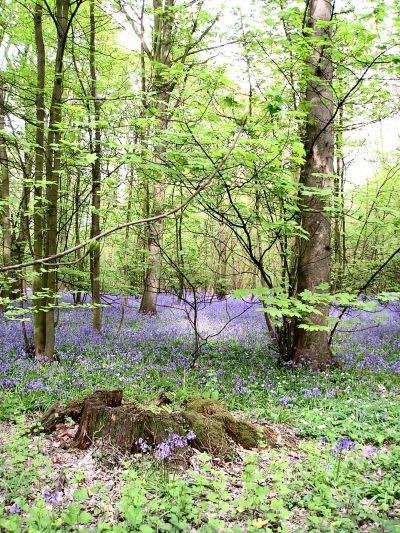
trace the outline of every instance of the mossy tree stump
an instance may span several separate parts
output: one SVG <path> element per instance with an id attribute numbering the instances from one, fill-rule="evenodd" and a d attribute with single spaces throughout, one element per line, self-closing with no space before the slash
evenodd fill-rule
<path id="1" fill-rule="evenodd" d="M 181 435 L 188 431 L 184 418 L 178 413 L 170 413 L 166 411 L 147 409 L 131 404 L 126 404 L 116 408 L 90 403 L 84 409 L 77 433 L 71 445 L 81 449 L 86 449 L 94 442 L 99 440 L 117 448 L 123 453 L 135 453 L 141 451 L 137 441 L 142 438 L 149 446 L 153 447 L 167 439 L 169 435 L 175 433 Z"/>
<path id="2" fill-rule="evenodd" d="M 241 420 L 237 420 L 230 412 L 218 402 L 209 399 L 199 398 L 195 398 L 187 403 L 182 413 L 196 436 L 194 444 L 199 450 L 208 452 L 212 455 L 217 455 L 227 459 L 234 454 L 232 442 L 237 444 L 247 449 L 256 448 L 260 440 L 259 432 L 256 427 L 249 423 Z"/>
<path id="3" fill-rule="evenodd" d="M 60 413 L 66 416 L 70 416 L 79 423 L 77 432 L 70 446 L 85 450 L 93 443 L 106 445 L 114 448 L 123 453 L 135 453 L 143 451 L 141 443 L 145 442 L 151 450 L 166 442 L 173 434 L 184 438 L 191 431 L 197 436 L 188 443 L 192 447 L 223 459 L 233 458 L 236 453 L 236 444 L 248 449 L 257 447 L 260 437 L 257 427 L 245 421 L 238 420 L 224 407 L 218 402 L 203 398 L 192 399 L 178 411 L 170 411 L 163 407 L 157 406 L 157 401 L 147 407 L 132 403 L 122 403 L 122 391 L 97 391 L 92 395 L 86 398 L 77 406 L 75 401 L 72 417 L 72 403 L 62 409 L 57 403 L 43 417 L 42 425 L 46 428 L 54 428 L 54 424 L 47 421 L 54 419 L 54 413 L 58 414 L 56 421 L 60 421 Z"/>
<path id="4" fill-rule="evenodd" d="M 58 423 L 63 423 L 68 418 L 70 418 L 76 422 L 79 422 L 82 416 L 85 405 L 90 402 L 94 404 L 95 402 L 112 407 L 117 407 L 121 405 L 122 402 L 123 390 L 114 390 L 110 391 L 98 390 L 88 397 L 81 400 L 71 402 L 64 406 L 58 403 L 53 404 L 44 414 L 41 420 L 41 426 L 44 431 L 49 433 L 53 431 Z"/>

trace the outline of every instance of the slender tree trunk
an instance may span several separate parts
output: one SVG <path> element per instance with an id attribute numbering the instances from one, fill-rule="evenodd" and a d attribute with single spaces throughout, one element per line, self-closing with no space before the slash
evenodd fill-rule
<path id="1" fill-rule="evenodd" d="M 181 301 L 184 297 L 185 291 L 185 282 L 184 275 L 185 265 L 183 245 L 182 224 L 183 226 L 183 213 L 181 209 L 175 218 L 175 229 L 176 251 L 177 259 L 176 257 L 176 262 L 179 268 L 178 274 L 178 297 Z M 184 201 L 183 200 L 182 187 L 180 187 L 180 202 Z"/>
<path id="2" fill-rule="evenodd" d="M 218 278 L 218 274 L 219 270 L 215 267 L 218 265 L 218 259 L 217 240 L 218 236 L 216 234 L 216 227 L 214 227 L 214 223 L 212 221 L 210 228 L 211 243 L 210 256 L 209 264 L 211 273 L 207 288 L 210 293 L 213 293 L 217 284 Z"/>
<path id="3" fill-rule="evenodd" d="M 9 202 L 10 198 L 10 181 L 8 157 L 5 138 L 2 132 L 5 128 L 5 119 L 6 115 L 5 104 L 5 93 L 3 85 L 0 85 L 0 154 L 1 176 L 1 198 L 3 203 L 2 212 L 2 231 L 3 235 L 2 252 L 3 265 L 9 265 L 11 261 L 11 246 L 12 234 L 10 216 L 10 206 Z M 5 285 L 1 295 L 4 297 L 10 297 L 10 288 L 7 280 L 5 280 Z"/>
<path id="4" fill-rule="evenodd" d="M 334 178 L 334 187 L 333 191 L 334 203 L 333 239 L 334 261 L 334 271 L 335 277 L 333 290 L 335 292 L 340 289 L 341 285 L 342 269 L 342 265 L 343 261 L 342 256 L 341 231 L 341 212 L 340 214 L 341 206 L 341 193 L 340 184 L 342 172 L 341 165 L 341 159 L 339 155 L 337 158 L 337 165 L 336 174 Z"/>
<path id="5" fill-rule="evenodd" d="M 80 221 L 79 212 L 80 196 L 80 192 L 81 178 L 79 170 L 78 172 L 75 185 L 74 204 L 75 213 L 74 214 L 74 223 L 75 245 L 79 246 L 80 242 Z M 78 277 L 76 292 L 74 290 L 74 303 L 79 306 L 82 302 L 82 290 L 81 279 L 79 275 Z M 77 262 L 77 268 L 80 273 L 82 271 L 81 258 L 81 249 L 78 249 L 75 253 L 75 259 Z"/>
<path id="6" fill-rule="evenodd" d="M 23 184 L 21 194 L 21 198 L 19 206 L 18 223 L 18 229 L 12 233 L 11 258 L 11 264 L 23 263 L 25 250 L 28 245 L 33 252 L 30 237 L 29 225 L 30 219 L 28 211 L 31 191 L 30 181 L 32 177 L 33 160 L 32 153 L 26 152 L 23 159 L 21 159 L 23 176 Z M 12 298 L 21 298 L 24 294 L 25 288 L 23 271 L 19 271 L 14 274 L 14 280 L 12 286 Z M 24 329 L 24 334 L 27 332 Z"/>
<path id="7" fill-rule="evenodd" d="M 264 268 L 262 239 L 261 228 L 260 203 L 260 196 L 259 191 L 256 191 L 255 200 L 255 204 L 254 209 L 255 207 L 256 223 L 256 253 L 259 260 L 262 268 Z M 259 267 L 258 269 L 256 265 L 256 283 L 254 286 L 260 285 L 265 287 L 266 285 L 265 281 L 261 275 L 260 277 Z"/>
<path id="8" fill-rule="evenodd" d="M 236 251 L 236 241 L 235 236 L 236 235 L 232 234 L 231 243 L 232 257 L 232 261 L 231 282 L 232 290 L 236 290 L 238 287 L 238 270 L 240 267 L 240 261 L 237 256 Z"/>
<path id="9" fill-rule="evenodd" d="M 305 164 L 300 177 L 300 190 L 301 226 L 308 235 L 308 239 L 299 239 L 297 243 L 298 254 L 297 271 L 297 296 L 306 290 L 316 292 L 321 284 L 328 284 L 330 280 L 331 250 L 330 243 L 330 233 L 331 221 L 327 210 L 331 199 L 325 200 L 320 192 L 330 188 L 333 173 L 334 133 L 332 121 L 333 109 L 333 97 L 331 83 L 333 75 L 333 68 L 329 53 L 329 46 L 331 38 L 329 27 L 318 23 L 331 21 L 333 8 L 332 0 L 309 0 L 309 25 L 316 40 L 310 39 L 313 53 L 309 59 L 310 75 L 305 97 L 308 108 L 305 143 Z M 293 360 L 296 365 L 303 364 L 318 370 L 333 364 L 334 360 L 329 345 L 329 333 L 325 331 L 313 331 L 302 329 L 298 322 L 295 326 L 294 339 Z M 320 306 L 319 310 L 322 314 L 309 317 L 310 322 L 319 326 L 327 326 L 328 308 Z M 304 187 L 315 189 L 316 193 L 310 196 L 301 192 Z"/>
<path id="10" fill-rule="evenodd" d="M 344 253 L 345 249 L 344 236 L 345 223 L 344 218 L 344 201 L 343 190 L 345 170 L 343 152 L 343 111 L 341 110 L 339 114 L 339 130 L 336 135 L 336 147 L 337 151 L 336 162 L 336 171 L 334 179 L 334 194 L 333 203 L 334 209 L 333 240 L 335 272 L 335 279 L 334 292 L 341 289 L 345 263 Z"/>
<path id="11" fill-rule="evenodd" d="M 132 256 L 130 256 L 126 253 L 124 260 L 123 267 L 124 279 L 126 286 L 126 293 L 121 302 L 121 317 L 118 331 L 120 331 L 124 323 L 125 315 L 125 311 L 128 305 L 129 299 L 128 295 L 135 285 L 135 282 L 130 271 L 130 263 Z M 134 169 L 132 168 L 129 175 L 128 188 L 127 194 L 128 194 L 126 210 L 126 222 L 130 221 L 132 216 L 132 199 L 134 176 Z M 124 247 L 125 251 L 129 250 L 130 240 L 130 228 L 128 225 L 125 230 L 124 241 Z"/>
<path id="12" fill-rule="evenodd" d="M 95 56 L 96 50 L 95 44 L 96 38 L 95 3 L 91 0 L 90 3 L 90 63 L 91 85 L 91 95 L 93 100 L 95 124 L 94 131 L 94 151 L 96 158 L 92 165 L 92 206 L 91 229 L 91 237 L 95 237 L 100 234 L 100 209 L 101 169 L 101 142 L 100 119 L 100 108 L 101 106 L 97 91 L 97 83 L 96 60 Z M 93 328 L 100 332 L 101 328 L 101 316 L 100 271 L 100 247 L 98 243 L 91 252 L 91 280 L 93 311 Z"/>
<path id="13" fill-rule="evenodd" d="M 62 114 L 62 102 L 64 67 L 63 63 L 67 33 L 68 21 L 69 0 L 56 0 L 57 44 L 52 95 L 50 108 L 49 127 L 46 150 L 46 226 L 45 255 L 50 256 L 56 254 L 58 237 L 58 200 L 61 166 L 61 159 L 60 146 L 62 134 L 61 126 Z M 57 290 L 57 268 L 48 263 L 46 270 L 44 287 L 46 288 L 48 295 L 46 299 L 46 326 L 45 359 L 49 361 L 54 360 L 55 338 L 55 309 Z"/>
<path id="14" fill-rule="evenodd" d="M 42 23 L 42 6 L 40 1 L 35 3 L 34 23 L 35 33 L 37 77 L 36 97 L 35 101 L 36 113 L 35 154 L 34 189 L 33 237 L 34 260 L 40 260 L 43 256 L 43 236 L 45 221 L 43 214 L 43 189 L 44 167 L 45 119 L 45 65 L 46 65 Z M 44 357 L 46 334 L 46 327 L 45 314 L 43 310 L 44 302 L 43 293 L 43 276 L 41 263 L 36 263 L 33 268 L 33 320 L 35 357 L 40 361 Z"/>
<path id="15" fill-rule="evenodd" d="M 227 230 L 224 224 L 222 222 L 219 227 L 217 248 L 218 254 L 218 271 L 216 284 L 215 291 L 218 299 L 222 299 L 226 298 L 227 292 Z"/>

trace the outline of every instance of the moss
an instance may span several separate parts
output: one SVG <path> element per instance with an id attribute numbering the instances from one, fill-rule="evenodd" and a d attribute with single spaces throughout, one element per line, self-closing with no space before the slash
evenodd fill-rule
<path id="1" fill-rule="evenodd" d="M 235 443 L 245 448 L 252 448 L 257 446 L 259 437 L 257 428 L 247 422 L 235 419 L 229 411 L 219 402 L 205 398 L 195 398 L 189 401 L 183 411 L 171 412 L 159 406 L 144 407 L 137 403 L 131 403 L 114 406 L 107 405 L 108 398 L 104 399 L 93 396 L 85 400 L 84 407 L 80 420 L 79 428 L 72 445 L 84 449 L 95 441 L 114 447 L 124 453 L 138 452 L 140 447 L 136 444 L 139 439 L 143 439 L 153 447 L 166 440 L 173 432 L 184 437 L 191 429 L 197 436 L 191 446 L 224 459 L 231 459 L 236 455 Z"/>
<path id="2" fill-rule="evenodd" d="M 203 398 L 194 398 L 186 404 L 185 415 L 197 421 L 198 426 L 202 420 L 204 425 L 199 429 L 203 433 L 207 431 L 207 426 L 204 429 L 205 421 L 213 422 L 215 428 L 218 427 L 218 432 L 223 434 L 226 442 L 228 442 L 227 435 L 237 444 L 247 449 L 253 448 L 258 445 L 260 438 L 257 428 L 251 424 L 240 420 L 236 420 L 228 410 L 221 404 L 217 401 Z M 220 447 L 223 447 L 221 434 L 217 438 L 215 434 L 211 439 L 221 441 Z M 193 426 L 194 433 L 198 434 Z M 218 447 L 216 442 L 216 449 Z"/>
<path id="3" fill-rule="evenodd" d="M 205 451 L 213 456 L 217 456 L 225 460 L 233 458 L 235 455 L 234 449 L 232 443 L 227 436 L 224 425 L 221 421 L 211 418 L 191 410 L 185 410 L 184 415 L 188 423 L 196 435 L 196 439 L 193 445 L 201 451 Z"/>
<path id="4" fill-rule="evenodd" d="M 141 424 L 143 428 L 142 435 L 150 444 L 154 445 L 166 440 L 171 433 L 176 433 L 180 435 L 185 435 L 188 430 L 185 419 L 179 413 L 174 413 L 162 412 L 156 413 L 146 410 L 141 412 Z"/>
<path id="5" fill-rule="evenodd" d="M 233 423 L 230 419 L 225 421 L 225 427 L 228 434 L 237 444 L 241 445 L 244 449 L 249 449 L 257 447 L 261 439 L 257 428 L 247 422 L 233 419 Z"/>
<path id="6" fill-rule="evenodd" d="M 218 402 L 214 400 L 199 397 L 199 398 L 190 399 L 185 408 L 186 411 L 191 411 L 196 412 L 200 414 L 207 415 L 214 415 L 219 413 L 222 414 L 229 414 L 225 407 Z"/>

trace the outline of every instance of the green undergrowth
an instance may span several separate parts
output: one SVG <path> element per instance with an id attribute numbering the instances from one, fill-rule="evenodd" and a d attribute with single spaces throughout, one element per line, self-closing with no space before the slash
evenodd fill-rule
<path id="1" fill-rule="evenodd" d="M 223 355 L 209 353 L 208 363 L 192 371 L 181 369 L 163 371 L 142 361 L 137 365 L 135 374 L 124 370 L 116 358 L 113 362 L 113 371 L 105 375 L 103 366 L 95 371 L 77 364 L 73 367 L 74 381 L 63 363 L 49 368 L 33 369 L 15 389 L 3 392 L 0 408 L 1 426 L 0 487 L 1 499 L 0 531 L 35 532 L 71 531 L 154 532 L 162 531 L 235 532 L 249 531 L 313 532 L 400 531 L 400 381 L 398 376 L 367 371 L 337 370 L 322 374 L 279 368 L 270 361 L 263 367 L 261 352 L 235 362 L 236 346 L 232 345 Z M 203 454 L 196 455 L 196 463 L 184 472 L 171 472 L 166 463 L 145 455 L 140 462 L 126 462 L 118 471 L 118 488 L 108 493 L 101 482 L 93 485 L 87 482 L 84 470 L 81 476 L 66 469 L 67 485 L 73 488 L 71 497 L 53 503 L 45 493 L 53 490 L 57 481 L 43 446 L 43 436 L 32 437 L 25 429 L 52 402 L 73 400 L 102 387 L 109 388 L 122 387 L 126 398 L 145 401 L 165 391 L 176 406 L 192 397 L 201 396 L 219 400 L 234 412 L 241 412 L 250 420 L 288 426 L 296 430 L 299 445 L 294 449 L 286 447 L 283 431 L 283 446 L 277 449 L 263 448 L 230 463 L 218 462 Z M 39 379 L 44 386 L 31 390 L 26 385 Z M 345 437 L 350 444 L 341 451 L 340 444 Z"/>
<path id="2" fill-rule="evenodd" d="M 303 440 L 296 451 L 284 449 L 265 449 L 246 455 L 240 464 L 216 464 L 207 454 L 197 454 L 195 466 L 182 473 L 169 470 L 168 465 L 145 458 L 139 463 L 124 462 L 121 469 L 121 488 L 114 496 L 112 520 L 107 519 L 107 505 L 111 494 L 98 484 L 85 484 L 85 473 L 66 471 L 67 484 L 72 487 L 72 498 L 66 502 L 49 503 L 40 488 L 55 482 L 48 460 L 41 454 L 41 437 L 32 443 L 25 433 L 25 420 L 19 418 L 10 437 L 1 452 L 0 484 L 5 504 L 0 515 L 0 527 L 2 531 L 28 532 L 95 531 L 125 532 L 190 531 L 193 527 L 200 532 L 229 531 L 238 533 L 242 531 L 302 531 L 357 532 L 362 527 L 370 527 L 365 531 L 399 531 L 398 503 L 400 480 L 400 446 L 394 445 L 367 455 L 360 444 L 336 454 L 330 443 L 317 443 L 312 440 Z"/>

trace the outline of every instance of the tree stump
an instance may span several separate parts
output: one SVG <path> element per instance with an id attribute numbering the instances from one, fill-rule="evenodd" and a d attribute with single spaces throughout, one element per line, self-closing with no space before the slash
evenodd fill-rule
<path id="1" fill-rule="evenodd" d="M 57 424 L 62 423 L 68 418 L 70 418 L 76 422 L 80 421 L 84 408 L 85 402 L 90 401 L 97 401 L 105 405 L 112 407 L 120 406 L 122 402 L 123 391 L 121 390 L 106 391 L 102 390 L 98 390 L 85 399 L 71 402 L 64 407 L 58 403 L 51 406 L 44 414 L 40 423 L 43 430 L 47 433 L 53 432 Z"/>
<path id="2" fill-rule="evenodd" d="M 80 449 L 86 449 L 95 441 L 100 440 L 110 446 L 116 447 L 123 453 L 136 453 L 141 451 L 139 442 L 140 438 L 152 447 L 163 442 L 172 434 L 182 435 L 190 430 L 180 413 L 171 413 L 166 411 L 141 408 L 133 404 L 126 404 L 115 408 L 107 406 L 98 402 L 88 401 L 85 405 L 77 432 L 71 445 Z"/>
<path id="3" fill-rule="evenodd" d="M 106 446 L 108 450 L 113 448 L 123 454 L 143 452 L 143 445 L 147 451 L 159 451 L 163 446 L 173 448 L 173 441 L 177 447 L 173 451 L 182 456 L 182 449 L 192 447 L 225 460 L 235 457 L 237 445 L 250 449 L 256 447 L 260 439 L 259 429 L 250 423 L 237 419 L 224 407 L 218 402 L 203 398 L 196 398 L 190 401 L 178 411 L 171 411 L 164 407 L 157 406 L 157 402 L 151 403 L 146 407 L 132 403 L 122 404 L 122 391 L 99 391 L 79 402 L 74 402 L 61 409 L 57 403 L 44 416 L 44 428 L 54 428 L 56 423 L 60 422 L 62 416 L 70 416 L 80 423 L 70 446 L 85 450 L 93 444 Z"/>
<path id="4" fill-rule="evenodd" d="M 235 418 L 218 402 L 209 399 L 197 398 L 188 402 L 182 413 L 196 436 L 194 444 L 200 451 L 205 451 L 213 455 L 217 455 L 226 458 L 231 457 L 234 452 L 232 441 L 246 449 L 256 448 L 260 439 L 258 428 L 249 423 Z"/>

